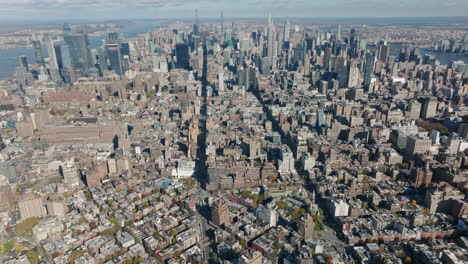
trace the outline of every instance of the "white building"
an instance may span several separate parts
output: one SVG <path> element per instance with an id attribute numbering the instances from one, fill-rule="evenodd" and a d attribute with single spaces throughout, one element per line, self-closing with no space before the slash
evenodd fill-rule
<path id="1" fill-rule="evenodd" d="M 329 207 L 331 215 L 332 215 L 335 217 L 344 217 L 349 215 L 349 205 L 345 202 L 342 200 L 332 200 Z"/>
<path id="2" fill-rule="evenodd" d="M 191 177 L 194 175 L 195 169 L 195 162 L 193 161 L 180 161 L 176 164 L 178 165 L 172 169 L 172 177 L 179 178 L 186 178 Z"/>

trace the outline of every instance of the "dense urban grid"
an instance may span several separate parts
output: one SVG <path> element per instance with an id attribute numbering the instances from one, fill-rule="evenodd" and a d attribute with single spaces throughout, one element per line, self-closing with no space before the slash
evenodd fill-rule
<path id="1" fill-rule="evenodd" d="M 270 263 L 468 263 L 468 64 L 461 60 L 443 64 L 423 51 L 468 55 L 468 31 L 459 29 L 372 27 L 332 24 L 327 29 L 268 17 L 266 23 L 224 21 L 222 13 L 220 21 L 164 24 L 150 32 L 126 39 L 121 34 L 110 32 L 99 49 L 91 49 L 87 33 L 65 23 L 62 31 L 35 36 L 30 45 L 34 48 L 35 58 L 20 57 L 15 76 L 0 83 L 0 263 L 251 263 L 255 264 Z"/>

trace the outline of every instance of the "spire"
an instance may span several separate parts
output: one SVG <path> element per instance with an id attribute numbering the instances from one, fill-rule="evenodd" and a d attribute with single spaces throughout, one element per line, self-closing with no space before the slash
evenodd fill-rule
<path id="1" fill-rule="evenodd" d="M 224 24 L 223 15 L 223 11 L 221 11 L 221 31 L 224 32 Z"/>
<path id="2" fill-rule="evenodd" d="M 272 18 L 271 13 L 269 13 L 268 18 L 268 28 L 270 28 L 272 24 Z"/>

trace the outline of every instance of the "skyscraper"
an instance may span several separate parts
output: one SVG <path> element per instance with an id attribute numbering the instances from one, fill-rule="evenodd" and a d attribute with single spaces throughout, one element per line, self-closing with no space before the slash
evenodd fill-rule
<path id="1" fill-rule="evenodd" d="M 117 33 L 115 32 L 110 32 L 108 35 L 109 40 L 107 42 L 107 57 L 109 61 L 109 63 L 110 69 L 115 71 L 117 75 L 121 75 L 124 73 L 122 60 L 121 47 L 119 37 Z"/>
<path id="2" fill-rule="evenodd" d="M 86 76 L 88 72 L 89 68 L 93 67 L 91 55 L 89 47 L 89 40 L 87 35 L 83 33 L 72 33 L 70 28 L 65 24 L 63 29 L 64 35 L 64 41 L 66 46 L 68 46 L 71 61 L 71 65 L 79 76 Z"/>
<path id="3" fill-rule="evenodd" d="M 422 106 L 421 117 L 426 119 L 434 117 L 436 115 L 437 105 L 437 99 L 434 97 L 430 97 L 425 99 L 423 104 Z"/>
<path id="4" fill-rule="evenodd" d="M 381 42 L 378 47 L 378 60 L 383 62 L 386 63 L 387 63 L 388 58 L 390 49 L 389 46 L 386 45 L 386 42 Z"/>
<path id="5" fill-rule="evenodd" d="M 59 68 L 55 47 L 54 41 L 51 36 L 48 36 L 47 41 L 46 39 L 46 44 L 48 52 L 49 60 L 48 58 L 49 74 L 51 78 L 51 79 L 58 83 L 62 83 L 62 78 L 60 74 Z"/>
<path id="6" fill-rule="evenodd" d="M 44 56 L 41 42 L 38 40 L 33 40 L 32 42 L 35 55 L 37 64 L 40 66 L 46 67 L 45 66 L 45 56 Z"/>
<path id="7" fill-rule="evenodd" d="M 19 66 L 24 68 L 27 73 L 29 70 L 28 62 L 27 61 L 27 57 L 23 55 L 19 57 Z"/>
<path id="8" fill-rule="evenodd" d="M 268 36 L 267 49 L 267 57 L 269 58 L 271 65 L 273 65 L 274 53 L 276 38 L 276 31 L 273 25 L 272 25 L 268 27 Z"/>
<path id="9" fill-rule="evenodd" d="M 54 47 L 54 42 L 52 38 L 52 36 L 48 36 L 47 41 L 46 39 L 46 44 L 49 58 L 48 62 L 49 66 L 49 69 L 58 69 L 58 64 L 56 55 Z"/>
<path id="10" fill-rule="evenodd" d="M 342 38 L 341 25 L 338 25 L 337 40 L 340 41 L 342 40 Z"/>
<path id="11" fill-rule="evenodd" d="M 371 81 L 371 76 L 373 72 L 374 66 L 374 54 L 370 52 L 369 51 L 366 55 L 365 67 L 364 72 L 364 87 L 368 92 Z"/>
<path id="12" fill-rule="evenodd" d="M 199 33 L 198 17 L 198 9 L 196 9 L 195 12 L 195 22 L 193 26 L 193 33 L 196 35 L 200 34 Z"/>
<path id="13" fill-rule="evenodd" d="M 185 69 L 189 69 L 190 67 L 190 59 L 189 46 L 185 43 L 177 43 L 175 49 L 176 47 L 176 54 L 177 62 L 176 67 L 178 68 Z"/>
<path id="14" fill-rule="evenodd" d="M 220 198 L 215 204 L 213 208 L 212 209 L 212 221 L 214 225 L 220 226 L 225 224 L 229 222 L 229 209 L 228 205 L 224 199 Z"/>
<path id="15" fill-rule="evenodd" d="M 224 21 L 223 12 L 221 12 L 221 32 L 224 32 Z"/>
<path id="16" fill-rule="evenodd" d="M 354 28 L 353 27 L 350 31 L 350 43 L 348 43 L 352 46 L 350 47 L 354 47 L 354 44 L 356 40 L 356 29 Z"/>
<path id="17" fill-rule="evenodd" d="M 291 32 L 290 24 L 289 20 L 287 20 L 285 21 L 284 32 L 284 40 L 285 42 L 289 42 L 290 38 L 290 30 Z"/>
<path id="18" fill-rule="evenodd" d="M 108 70 L 107 55 L 107 50 L 106 52 L 107 45 L 105 41 L 103 39 L 103 45 L 99 48 L 98 53 L 98 59 L 99 69 L 101 73 L 101 75 L 104 71 Z"/>
<path id="19" fill-rule="evenodd" d="M 107 49 L 108 57 L 110 64 L 110 69 L 115 71 L 117 75 L 122 75 L 123 73 L 122 60 L 120 49 L 120 44 L 118 40 L 109 40 L 107 44 Z"/>

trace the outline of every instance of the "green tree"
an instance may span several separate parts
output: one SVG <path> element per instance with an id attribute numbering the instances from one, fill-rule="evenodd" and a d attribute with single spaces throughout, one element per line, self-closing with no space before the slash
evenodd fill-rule
<path id="1" fill-rule="evenodd" d="M 292 220 L 297 222 L 306 212 L 306 210 L 302 208 L 299 208 L 295 209 L 291 215 Z"/>

